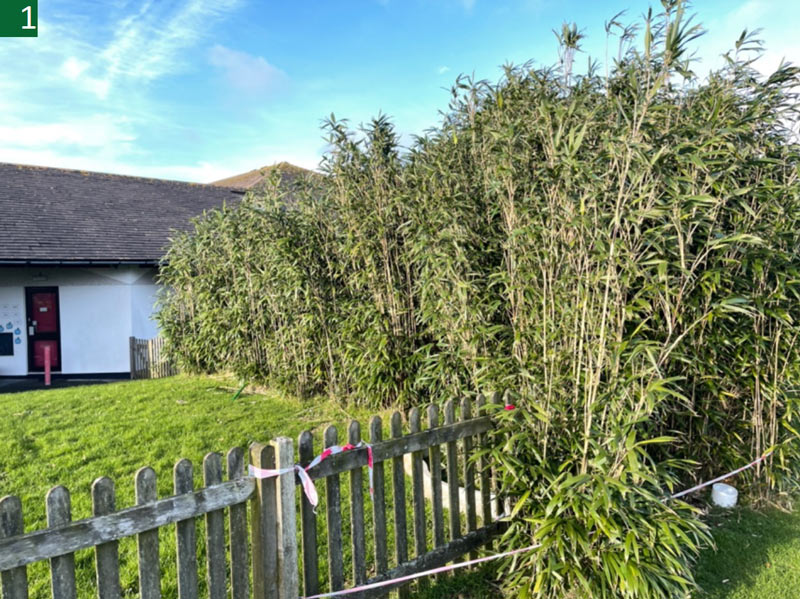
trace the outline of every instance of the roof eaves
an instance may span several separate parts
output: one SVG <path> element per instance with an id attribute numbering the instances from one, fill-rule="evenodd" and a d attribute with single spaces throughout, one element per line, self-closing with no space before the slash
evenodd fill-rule
<path id="1" fill-rule="evenodd" d="M 161 260 L 126 260 L 122 259 L 118 260 L 10 260 L 0 259 L 0 266 L 99 266 L 122 265 L 157 266 Z"/>

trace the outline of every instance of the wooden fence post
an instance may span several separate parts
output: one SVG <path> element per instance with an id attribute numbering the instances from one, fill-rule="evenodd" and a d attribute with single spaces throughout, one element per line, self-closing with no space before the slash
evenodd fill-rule
<path id="1" fill-rule="evenodd" d="M 299 595 L 298 546 L 297 547 L 295 481 L 296 475 L 293 467 L 295 463 L 294 456 L 294 448 L 292 440 L 286 437 L 278 437 L 273 443 L 275 450 L 278 469 L 292 469 L 288 472 L 280 475 L 278 479 L 277 502 L 277 556 L 278 578 L 278 596 L 282 599 L 296 599 Z"/>
<path id="2" fill-rule="evenodd" d="M 482 526 L 485 526 L 492 522 L 490 486 L 491 486 L 491 476 L 489 460 L 487 454 L 482 454 L 479 459 L 478 466 L 480 485 L 480 501 Z M 487 409 L 485 396 L 481 394 L 477 398 L 476 406 L 478 418 L 479 417 L 491 414 Z M 485 433 L 478 436 L 478 448 L 486 448 L 489 442 L 489 436 Z M 485 547 L 492 549 L 492 543 L 490 540 Z"/>
<path id="3" fill-rule="evenodd" d="M 493 509 L 495 517 L 499 517 L 503 512 L 503 501 L 501 495 L 500 482 L 500 474 L 497 466 L 495 466 L 492 471 L 492 486 L 495 495 Z M 503 399 L 498 392 L 493 392 L 491 398 L 492 403 L 496 406 L 497 411 L 499 412 L 503 405 Z M 493 431 L 489 438 L 493 444 L 499 444 L 500 438 L 499 434 Z"/>
<path id="4" fill-rule="evenodd" d="M 251 539 L 252 553 L 253 599 L 277 599 L 277 588 L 275 584 L 277 571 L 277 553 L 276 478 L 256 479 L 256 486 L 251 501 Z M 254 442 L 250 448 L 251 463 L 258 468 L 275 469 L 275 447 Z"/>
<path id="5" fill-rule="evenodd" d="M 136 379 L 136 371 L 135 348 L 135 337 L 131 336 L 129 337 L 130 371 L 131 379 Z"/>

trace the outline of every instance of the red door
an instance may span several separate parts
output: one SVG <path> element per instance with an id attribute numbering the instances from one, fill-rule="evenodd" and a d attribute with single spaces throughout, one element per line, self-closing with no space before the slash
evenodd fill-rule
<path id="1" fill-rule="evenodd" d="M 38 288 L 26 288 L 26 303 L 28 335 L 28 352 L 29 372 L 40 372 L 44 370 L 45 360 L 45 348 L 50 347 L 51 370 L 56 371 L 61 371 L 60 352 L 60 330 L 58 292 L 58 287 L 42 287 Z"/>

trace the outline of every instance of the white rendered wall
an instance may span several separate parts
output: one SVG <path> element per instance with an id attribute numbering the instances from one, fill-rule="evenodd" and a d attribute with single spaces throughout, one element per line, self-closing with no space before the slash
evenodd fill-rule
<path id="1" fill-rule="evenodd" d="M 150 338 L 158 334 L 155 322 L 151 319 L 157 288 L 153 280 L 153 269 L 134 267 L 119 267 L 82 269 L 57 267 L 27 268 L 0 268 L 0 321 L 6 309 L 11 314 L 16 306 L 21 327 L 20 344 L 14 344 L 14 356 L 0 356 L 0 376 L 28 375 L 26 322 L 24 287 L 58 287 L 60 315 L 62 374 L 119 373 L 129 372 L 129 337 Z M 7 322 L 0 322 L 4 329 Z"/>
<path id="2" fill-rule="evenodd" d="M 130 329 L 130 285 L 66 286 L 59 286 L 61 337 L 62 373 L 117 373 L 130 371 L 129 343 Z"/>
<path id="3" fill-rule="evenodd" d="M 154 318 L 155 305 L 159 288 L 149 274 L 139 279 L 130 287 L 131 293 L 131 335 L 141 339 L 150 339 L 158 336 L 159 332 L 157 324 Z"/>

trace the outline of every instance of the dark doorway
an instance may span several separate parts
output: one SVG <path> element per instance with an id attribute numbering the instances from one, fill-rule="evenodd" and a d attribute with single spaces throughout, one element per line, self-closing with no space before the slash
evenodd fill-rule
<path id="1" fill-rule="evenodd" d="M 50 346 L 51 371 L 56 372 L 61 371 L 59 301 L 57 287 L 29 287 L 25 289 L 26 301 L 28 352 L 28 372 L 44 372 L 45 348 Z"/>

